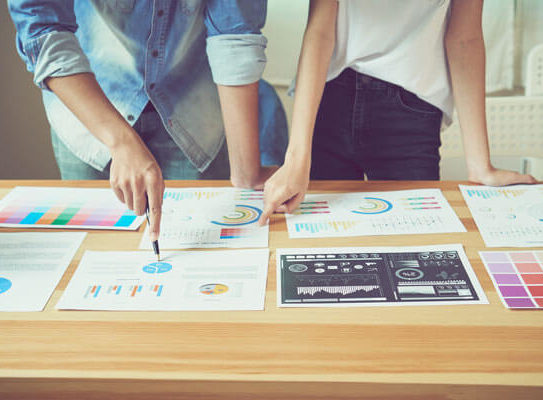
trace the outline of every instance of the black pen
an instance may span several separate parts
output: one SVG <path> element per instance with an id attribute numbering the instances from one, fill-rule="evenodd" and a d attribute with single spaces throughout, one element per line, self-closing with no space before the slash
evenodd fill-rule
<path id="1" fill-rule="evenodd" d="M 153 240 L 152 243 L 153 250 L 157 258 L 157 261 L 160 262 L 160 252 L 158 242 L 158 240 Z M 148 204 L 146 207 L 146 216 L 148 225 L 150 230 L 149 210 Z"/>

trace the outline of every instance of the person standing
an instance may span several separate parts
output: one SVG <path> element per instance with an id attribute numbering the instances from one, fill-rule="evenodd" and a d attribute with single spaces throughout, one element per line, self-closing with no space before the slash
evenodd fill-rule
<path id="1" fill-rule="evenodd" d="M 230 177 L 236 186 L 257 187 L 275 170 L 272 166 L 262 167 L 259 147 L 259 132 L 263 139 L 262 161 L 270 165 L 281 163 L 287 139 L 286 118 L 273 88 L 260 79 L 266 62 L 265 53 L 266 39 L 261 33 L 266 14 L 266 0 L 162 0 L 146 1 L 124 0 L 8 0 L 9 10 L 17 30 L 17 49 L 42 92 L 45 109 L 50 124 L 54 153 L 63 179 L 109 179 L 118 198 L 140 216 L 149 205 L 151 220 L 151 240 L 158 238 L 164 185 L 163 179 L 222 179 Z M 223 143 L 226 131 L 229 152 Z"/>
<path id="2" fill-rule="evenodd" d="M 265 209 L 261 217 L 263 224 L 275 210 L 292 212 L 304 198 L 310 179 L 335 179 L 346 180 L 367 178 L 371 180 L 438 180 L 441 119 L 449 123 L 455 105 L 461 127 L 470 181 L 495 186 L 519 183 L 536 183 L 532 176 L 494 168 L 490 161 L 485 110 L 485 55 L 481 23 L 483 0 L 311 0 L 308 20 L 299 61 L 291 134 L 284 165 L 264 184 Z"/>

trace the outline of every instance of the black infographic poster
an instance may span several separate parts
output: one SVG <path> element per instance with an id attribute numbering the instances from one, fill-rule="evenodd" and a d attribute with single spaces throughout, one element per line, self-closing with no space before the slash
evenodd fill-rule
<path id="1" fill-rule="evenodd" d="M 278 304 L 282 307 L 311 307 L 326 306 L 338 307 L 372 305 L 395 305 L 464 304 L 486 304 L 487 300 L 463 250 L 461 245 L 448 245 L 439 247 L 385 248 L 288 249 L 277 249 L 279 291 L 278 289 Z"/>

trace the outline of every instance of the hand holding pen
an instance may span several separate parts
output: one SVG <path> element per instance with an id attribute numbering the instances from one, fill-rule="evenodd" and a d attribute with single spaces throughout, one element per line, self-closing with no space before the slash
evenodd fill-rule
<path id="1" fill-rule="evenodd" d="M 153 249 L 154 252 L 157 258 L 157 262 L 161 261 L 160 257 L 160 253 L 158 241 L 158 235 L 155 236 L 157 237 L 150 237 Z M 146 209 L 146 216 L 148 224 L 150 230 L 151 224 L 149 214 L 149 206 L 147 206 Z M 152 230 L 148 231 L 151 232 L 151 231 Z"/>

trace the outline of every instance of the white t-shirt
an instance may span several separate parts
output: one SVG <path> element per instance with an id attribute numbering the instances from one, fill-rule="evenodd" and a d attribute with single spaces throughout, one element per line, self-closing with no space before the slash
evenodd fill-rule
<path id="1" fill-rule="evenodd" d="M 401 86 L 426 101 L 441 109 L 444 113 L 444 123 L 450 123 L 453 109 L 453 101 L 444 44 L 444 37 L 448 19 L 450 0 L 339 0 L 337 22 L 336 43 L 328 73 L 327 80 L 335 79 L 345 68 L 351 68 L 358 72 Z"/>

